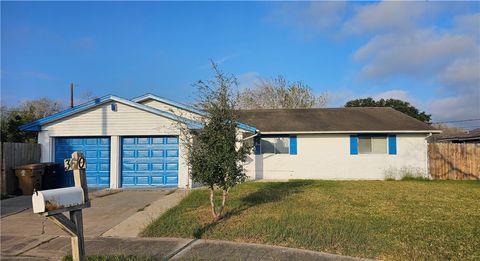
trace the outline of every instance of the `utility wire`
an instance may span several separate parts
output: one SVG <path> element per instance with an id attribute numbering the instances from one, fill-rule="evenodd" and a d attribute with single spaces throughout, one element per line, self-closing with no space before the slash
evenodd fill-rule
<path id="1" fill-rule="evenodd" d="M 480 121 L 480 118 L 475 118 L 477 119 L 471 119 L 457 120 L 449 121 L 437 122 L 433 122 L 430 124 L 435 124 L 450 123 L 468 122 L 473 121 Z"/>

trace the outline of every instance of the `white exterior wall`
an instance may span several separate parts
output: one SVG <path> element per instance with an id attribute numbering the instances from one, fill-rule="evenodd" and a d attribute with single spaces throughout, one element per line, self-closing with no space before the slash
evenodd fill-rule
<path id="1" fill-rule="evenodd" d="M 120 155 L 120 138 L 123 136 L 142 136 L 165 135 L 180 135 L 177 126 L 177 122 L 152 113 L 141 110 L 121 103 L 117 103 L 117 111 L 112 111 L 110 107 L 111 102 L 105 104 L 46 125 L 42 126 L 42 131 L 38 133 L 38 143 L 41 144 L 42 155 L 41 162 L 47 162 L 54 161 L 54 137 L 93 136 L 111 136 L 110 183 L 111 188 L 118 188 L 121 176 Z M 188 173 L 188 169 L 185 162 L 181 143 L 179 146 L 179 187 L 184 188 L 189 184 Z"/>
<path id="2" fill-rule="evenodd" d="M 297 155 L 277 154 L 251 155 L 246 166 L 248 176 L 253 179 L 324 179 L 347 180 L 383 180 L 387 174 L 398 173 L 405 169 L 423 173 L 427 173 L 427 149 L 426 134 L 397 134 L 397 155 L 379 154 L 366 154 L 350 155 L 350 138 L 348 134 L 307 134 L 305 135 L 297 135 Z"/>

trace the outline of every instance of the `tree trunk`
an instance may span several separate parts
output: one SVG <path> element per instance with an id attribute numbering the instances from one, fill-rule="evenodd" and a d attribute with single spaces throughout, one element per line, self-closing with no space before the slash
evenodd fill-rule
<path id="1" fill-rule="evenodd" d="M 222 202 L 219 210 L 217 211 L 215 204 L 214 197 L 214 189 L 210 189 L 210 196 L 211 210 L 214 221 L 218 221 L 224 216 L 222 216 L 224 208 L 225 208 L 226 199 L 228 194 L 228 189 L 222 191 Z"/>
<path id="2" fill-rule="evenodd" d="M 216 209 L 214 199 L 214 190 L 212 187 L 210 190 L 210 197 L 211 209 L 212 215 L 214 220 L 216 221 L 218 220 L 218 216 L 216 212 Z"/>
<path id="3" fill-rule="evenodd" d="M 228 194 L 228 190 L 223 190 L 222 193 L 222 204 L 218 213 L 219 217 L 222 218 L 223 211 L 225 206 L 226 199 Z"/>

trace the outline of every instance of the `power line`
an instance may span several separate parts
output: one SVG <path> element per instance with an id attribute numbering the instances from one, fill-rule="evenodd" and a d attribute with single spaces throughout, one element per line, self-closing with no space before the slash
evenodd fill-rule
<path id="1" fill-rule="evenodd" d="M 477 119 L 471 119 L 457 120 L 449 121 L 437 122 L 433 122 L 430 124 L 435 124 L 450 123 L 468 122 L 473 121 L 480 121 L 480 118 L 475 118 Z"/>

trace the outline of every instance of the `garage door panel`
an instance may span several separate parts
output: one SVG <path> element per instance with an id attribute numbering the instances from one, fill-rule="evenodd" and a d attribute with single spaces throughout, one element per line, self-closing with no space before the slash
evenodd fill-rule
<path id="1" fill-rule="evenodd" d="M 136 170 L 139 171 L 148 171 L 149 169 L 149 164 L 137 164 L 136 166 Z"/>
<path id="2" fill-rule="evenodd" d="M 87 177 L 87 184 L 96 184 L 97 182 L 97 178 L 95 177 Z"/>
<path id="3" fill-rule="evenodd" d="M 152 184 L 159 185 L 163 185 L 164 183 L 164 177 L 162 176 L 154 176 L 156 177 L 152 177 Z"/>
<path id="4" fill-rule="evenodd" d="M 136 181 L 137 185 L 149 185 L 149 177 L 147 176 L 140 176 L 136 178 Z"/>
<path id="5" fill-rule="evenodd" d="M 138 150 L 136 156 L 138 158 L 142 158 L 149 157 L 149 151 L 147 150 Z"/>
<path id="6" fill-rule="evenodd" d="M 107 177 L 98 177 L 98 183 L 105 186 L 106 187 L 108 187 L 110 183 L 110 179 Z"/>
<path id="7" fill-rule="evenodd" d="M 176 149 L 169 149 L 167 150 L 166 151 L 166 156 L 169 157 L 178 157 L 178 150 Z"/>
<path id="8" fill-rule="evenodd" d="M 99 140 L 95 139 L 86 139 L 85 142 L 86 145 L 97 145 L 99 144 Z"/>
<path id="9" fill-rule="evenodd" d="M 166 139 L 166 143 L 169 144 L 178 144 L 178 137 L 167 137 Z"/>
<path id="10" fill-rule="evenodd" d="M 153 163 L 152 166 L 152 170 L 155 171 L 160 170 L 164 170 L 164 164 L 162 163 Z"/>
<path id="11" fill-rule="evenodd" d="M 164 144 L 165 142 L 165 138 L 161 137 L 153 137 L 152 140 L 152 144 Z"/>
<path id="12" fill-rule="evenodd" d="M 81 151 L 85 156 L 87 164 L 86 169 L 87 183 L 89 187 L 108 187 L 110 182 L 110 138 L 102 137 L 67 137 L 63 138 L 55 138 L 55 161 L 63 165 L 63 160 L 71 157 L 71 154 L 76 151 Z M 62 182 L 64 186 L 73 186 L 73 178 L 72 171 L 64 172 L 62 176 L 63 178 Z"/>
<path id="13" fill-rule="evenodd" d="M 166 176 L 166 184 L 178 184 L 178 176 Z"/>
<path id="14" fill-rule="evenodd" d="M 134 177 L 123 177 L 122 180 L 122 184 L 125 186 L 133 186 L 135 184 L 134 181 Z"/>
<path id="15" fill-rule="evenodd" d="M 109 149 L 108 151 L 101 150 L 100 152 L 99 150 L 99 158 L 102 159 L 108 159 L 109 161 L 110 157 L 110 153 Z"/>
<path id="16" fill-rule="evenodd" d="M 84 152 L 84 156 L 90 158 L 98 158 L 99 154 L 97 150 L 87 150 Z"/>
<path id="17" fill-rule="evenodd" d="M 154 149 L 153 148 L 151 157 L 157 157 L 161 158 L 164 157 L 164 150 L 158 149 Z"/>
<path id="18" fill-rule="evenodd" d="M 122 186 L 176 186 L 178 183 L 178 138 L 169 136 L 157 136 L 153 137 L 126 137 L 122 138 Z M 169 174 L 170 179 L 167 178 Z"/>
<path id="19" fill-rule="evenodd" d="M 166 169 L 169 170 L 178 170 L 178 163 L 166 163 Z"/>
<path id="20" fill-rule="evenodd" d="M 123 143 L 125 145 L 131 144 L 135 144 L 135 138 L 123 138 L 122 144 Z"/>
<path id="21" fill-rule="evenodd" d="M 124 158 L 134 158 L 135 156 L 135 151 L 133 150 L 124 150 L 122 154 Z"/>

